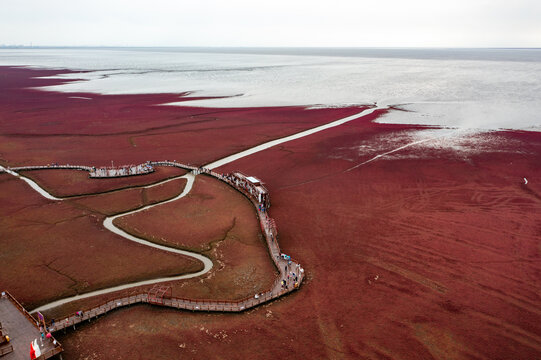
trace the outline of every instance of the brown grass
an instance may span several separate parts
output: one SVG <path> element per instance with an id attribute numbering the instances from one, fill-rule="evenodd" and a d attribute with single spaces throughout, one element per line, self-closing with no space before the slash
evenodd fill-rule
<path id="1" fill-rule="evenodd" d="M 179 255 L 165 253 L 129 241 L 115 235 L 103 228 L 102 223 L 104 217 L 97 213 L 75 207 L 68 202 L 57 202 L 46 200 L 34 191 L 26 183 L 4 173 L 0 178 L 0 246 L 0 271 L 3 288 L 8 290 L 27 307 L 31 308 L 55 299 L 138 280 L 197 271 L 203 267 L 199 262 Z"/>
<path id="2" fill-rule="evenodd" d="M 174 286 L 175 293 L 180 297 L 218 299 L 240 299 L 268 289 L 274 280 L 275 271 L 261 234 L 255 210 L 251 202 L 231 187 L 218 180 L 205 176 L 198 176 L 190 193 L 185 197 L 177 201 L 114 220 L 115 224 L 128 232 L 154 242 L 189 250 L 201 252 L 210 257 L 215 263 L 215 267 L 203 281 L 199 279 L 184 281 Z"/>
<path id="3" fill-rule="evenodd" d="M 145 188 L 139 187 L 115 191 L 97 195 L 92 195 L 75 198 L 68 200 L 75 205 L 90 209 L 105 215 L 112 215 L 128 211 L 175 197 L 181 193 L 186 183 L 186 179 L 178 179 L 150 188 Z"/>
<path id="4" fill-rule="evenodd" d="M 261 236 L 253 205 L 245 197 L 222 182 L 209 177 L 200 175 L 196 180 L 189 197 L 142 212 L 118 219 L 125 229 L 135 233 L 131 226 L 143 229 L 136 234 L 144 237 L 147 232 L 146 226 L 152 226 L 161 234 L 159 238 L 149 237 L 149 240 L 181 248 L 202 249 L 204 254 L 212 259 L 214 266 L 210 273 L 200 278 L 167 283 L 172 286 L 173 296 L 194 299 L 239 300 L 266 290 L 271 286 L 277 274 Z M 82 300 L 56 308 L 46 313 L 48 317 L 57 318 L 81 309 L 88 309 L 114 298 L 122 297 L 128 294 L 148 291 L 149 287 L 145 286 L 132 290 Z M 193 236 L 192 229 L 197 228 L 192 222 L 204 224 L 205 232 L 200 232 L 197 239 L 190 238 L 190 247 L 178 240 L 171 239 L 183 239 L 188 235 Z"/>

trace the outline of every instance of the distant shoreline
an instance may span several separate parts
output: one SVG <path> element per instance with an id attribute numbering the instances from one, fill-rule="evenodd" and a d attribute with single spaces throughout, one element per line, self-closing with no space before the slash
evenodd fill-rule
<path id="1" fill-rule="evenodd" d="M 187 53 L 244 54 L 263 55 L 319 56 L 348 57 L 387 58 L 450 60 L 482 60 L 536 62 L 541 62 L 541 48 L 505 47 L 475 48 L 459 48 L 447 47 L 429 48 L 413 47 L 409 48 L 397 47 L 383 47 L 379 48 L 369 47 L 189 47 L 181 47 L 111 46 L 39 46 L 17 45 L 0 45 L 0 50 L 49 50 L 60 49 L 83 50 L 107 50 Z"/>

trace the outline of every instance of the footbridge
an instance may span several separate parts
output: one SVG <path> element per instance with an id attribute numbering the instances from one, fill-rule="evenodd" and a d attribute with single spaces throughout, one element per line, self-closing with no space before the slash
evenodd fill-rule
<path id="1" fill-rule="evenodd" d="M 265 202 L 262 202 L 262 197 L 247 186 L 245 182 L 239 182 L 237 177 L 233 174 L 221 174 L 204 167 L 198 167 L 173 161 L 149 161 L 144 164 L 151 167 L 162 166 L 169 166 L 176 167 L 190 171 L 195 175 L 201 174 L 215 178 L 227 184 L 245 196 L 254 205 L 270 256 L 279 274 L 271 287 L 267 290 L 239 300 L 227 300 L 193 299 L 173 297 L 171 293 L 163 292 L 158 297 L 150 290 L 132 294 L 128 296 L 111 299 L 95 307 L 81 310 L 64 318 L 48 322 L 47 327 L 50 332 L 66 329 L 82 322 L 91 320 L 116 309 L 139 303 L 145 303 L 160 306 L 193 311 L 216 312 L 241 312 L 282 296 L 298 289 L 304 278 L 304 270 L 299 263 L 287 255 L 281 253 L 277 237 L 278 233 L 275 222 L 267 213 L 268 193 L 265 197 Z M 27 166 L 7 168 L 6 172 L 14 173 L 17 171 L 51 169 L 66 169 L 92 171 L 95 167 L 76 165 L 55 165 Z M 142 173 L 134 175 L 145 175 Z"/>
<path id="2" fill-rule="evenodd" d="M 197 174 L 203 174 L 213 177 L 226 183 L 248 198 L 255 207 L 270 256 L 280 274 L 270 289 L 239 300 L 219 300 L 178 298 L 171 295 L 154 296 L 150 295 L 150 291 L 142 292 L 109 300 L 93 308 L 82 310 L 49 324 L 49 330 L 53 332 L 71 327 L 82 322 L 91 320 L 116 309 L 140 303 L 144 303 L 183 310 L 210 312 L 241 312 L 280 297 L 298 289 L 304 278 L 304 270 L 300 264 L 289 256 L 282 253 L 277 240 L 277 230 L 275 222 L 260 205 L 257 198 L 235 182 L 229 174 L 223 175 L 206 168 L 201 168 L 172 161 L 150 162 L 152 166 L 172 166 L 190 170 Z"/>

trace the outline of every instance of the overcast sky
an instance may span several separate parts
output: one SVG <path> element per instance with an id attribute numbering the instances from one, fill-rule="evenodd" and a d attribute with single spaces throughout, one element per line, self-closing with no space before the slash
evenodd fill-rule
<path id="1" fill-rule="evenodd" d="M 100 45 L 115 46 L 329 46 L 352 47 L 541 47 L 541 0 L 332 0 L 275 0 L 271 1 L 211 0 L 85 0 L 0 0 L 0 44 L 96 46 Z"/>

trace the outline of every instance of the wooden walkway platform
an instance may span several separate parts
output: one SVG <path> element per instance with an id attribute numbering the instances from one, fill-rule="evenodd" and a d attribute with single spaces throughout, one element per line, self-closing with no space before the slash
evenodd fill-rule
<path id="1" fill-rule="evenodd" d="M 10 338 L 9 344 L 0 347 L 0 360 L 26 360 L 30 359 L 30 343 L 36 339 L 40 346 L 42 356 L 38 359 L 47 359 L 63 351 L 61 345 L 52 337 L 41 340 L 41 333 L 36 321 L 8 292 L 3 292 L 0 296 L 0 321 L 2 325 L 2 333 Z M 10 352 L 10 345 L 12 350 Z"/>
<path id="2" fill-rule="evenodd" d="M 89 172 L 89 177 L 97 179 L 104 178 L 115 178 L 149 174 L 155 171 L 148 161 L 147 163 L 136 165 L 126 165 L 115 167 L 105 167 L 99 168 L 80 165 L 60 165 L 56 164 L 50 165 L 23 166 L 17 167 L 8 167 L 7 170 L 16 172 L 21 171 L 44 170 L 57 169 L 80 170 Z M 0 173 L 5 170 L 0 169 Z"/>
<path id="3" fill-rule="evenodd" d="M 67 164 L 69 165 L 43 165 L 31 166 L 11 167 L 7 167 L 8 170 L 15 171 L 26 171 L 37 170 L 58 169 L 79 170 L 86 171 L 90 172 L 93 168 L 89 166 L 77 165 L 71 165 Z"/>
<path id="4" fill-rule="evenodd" d="M 121 307 L 127 306 L 138 303 L 145 303 L 179 309 L 195 311 L 232 312 L 241 312 L 258 305 L 272 300 L 298 289 L 304 278 L 304 270 L 299 263 L 290 257 L 281 253 L 278 243 L 276 226 L 274 220 L 268 216 L 266 206 L 269 202 L 267 197 L 265 203 L 261 203 L 258 194 L 240 183 L 230 176 L 217 173 L 209 169 L 197 167 L 168 160 L 164 161 L 149 161 L 145 163 L 151 168 L 155 166 L 170 166 L 192 171 L 194 175 L 202 174 L 213 177 L 228 184 L 245 196 L 251 201 L 257 212 L 262 232 L 265 237 L 270 256 L 280 274 L 271 288 L 264 292 L 255 294 L 247 298 L 235 301 L 194 299 L 185 299 L 168 296 L 161 297 L 149 296 L 148 292 L 110 300 L 93 308 L 80 311 L 67 317 L 48 324 L 49 330 L 53 332 L 71 327 L 75 328 L 75 325 Z M 91 171 L 95 168 L 85 166 L 55 165 L 49 166 L 36 166 L 13 168 L 9 170 L 65 169 L 73 169 Z"/>
<path id="5" fill-rule="evenodd" d="M 221 300 L 191 299 L 168 297 L 157 298 L 149 297 L 148 293 L 141 293 L 134 295 L 110 300 L 96 307 L 76 313 L 49 325 L 49 330 L 53 332 L 67 328 L 72 327 L 86 320 L 91 321 L 92 319 L 116 309 L 134 304 L 143 303 L 179 309 L 194 311 L 219 312 L 241 312 L 282 296 L 298 289 L 304 278 L 304 270 L 298 262 L 281 253 L 276 237 L 275 222 L 256 206 L 262 230 L 265 237 L 270 254 L 280 274 L 270 289 L 264 292 L 236 301 Z M 254 199 L 243 192 L 242 193 L 255 203 Z M 217 173 L 208 175 L 221 177 Z"/>

